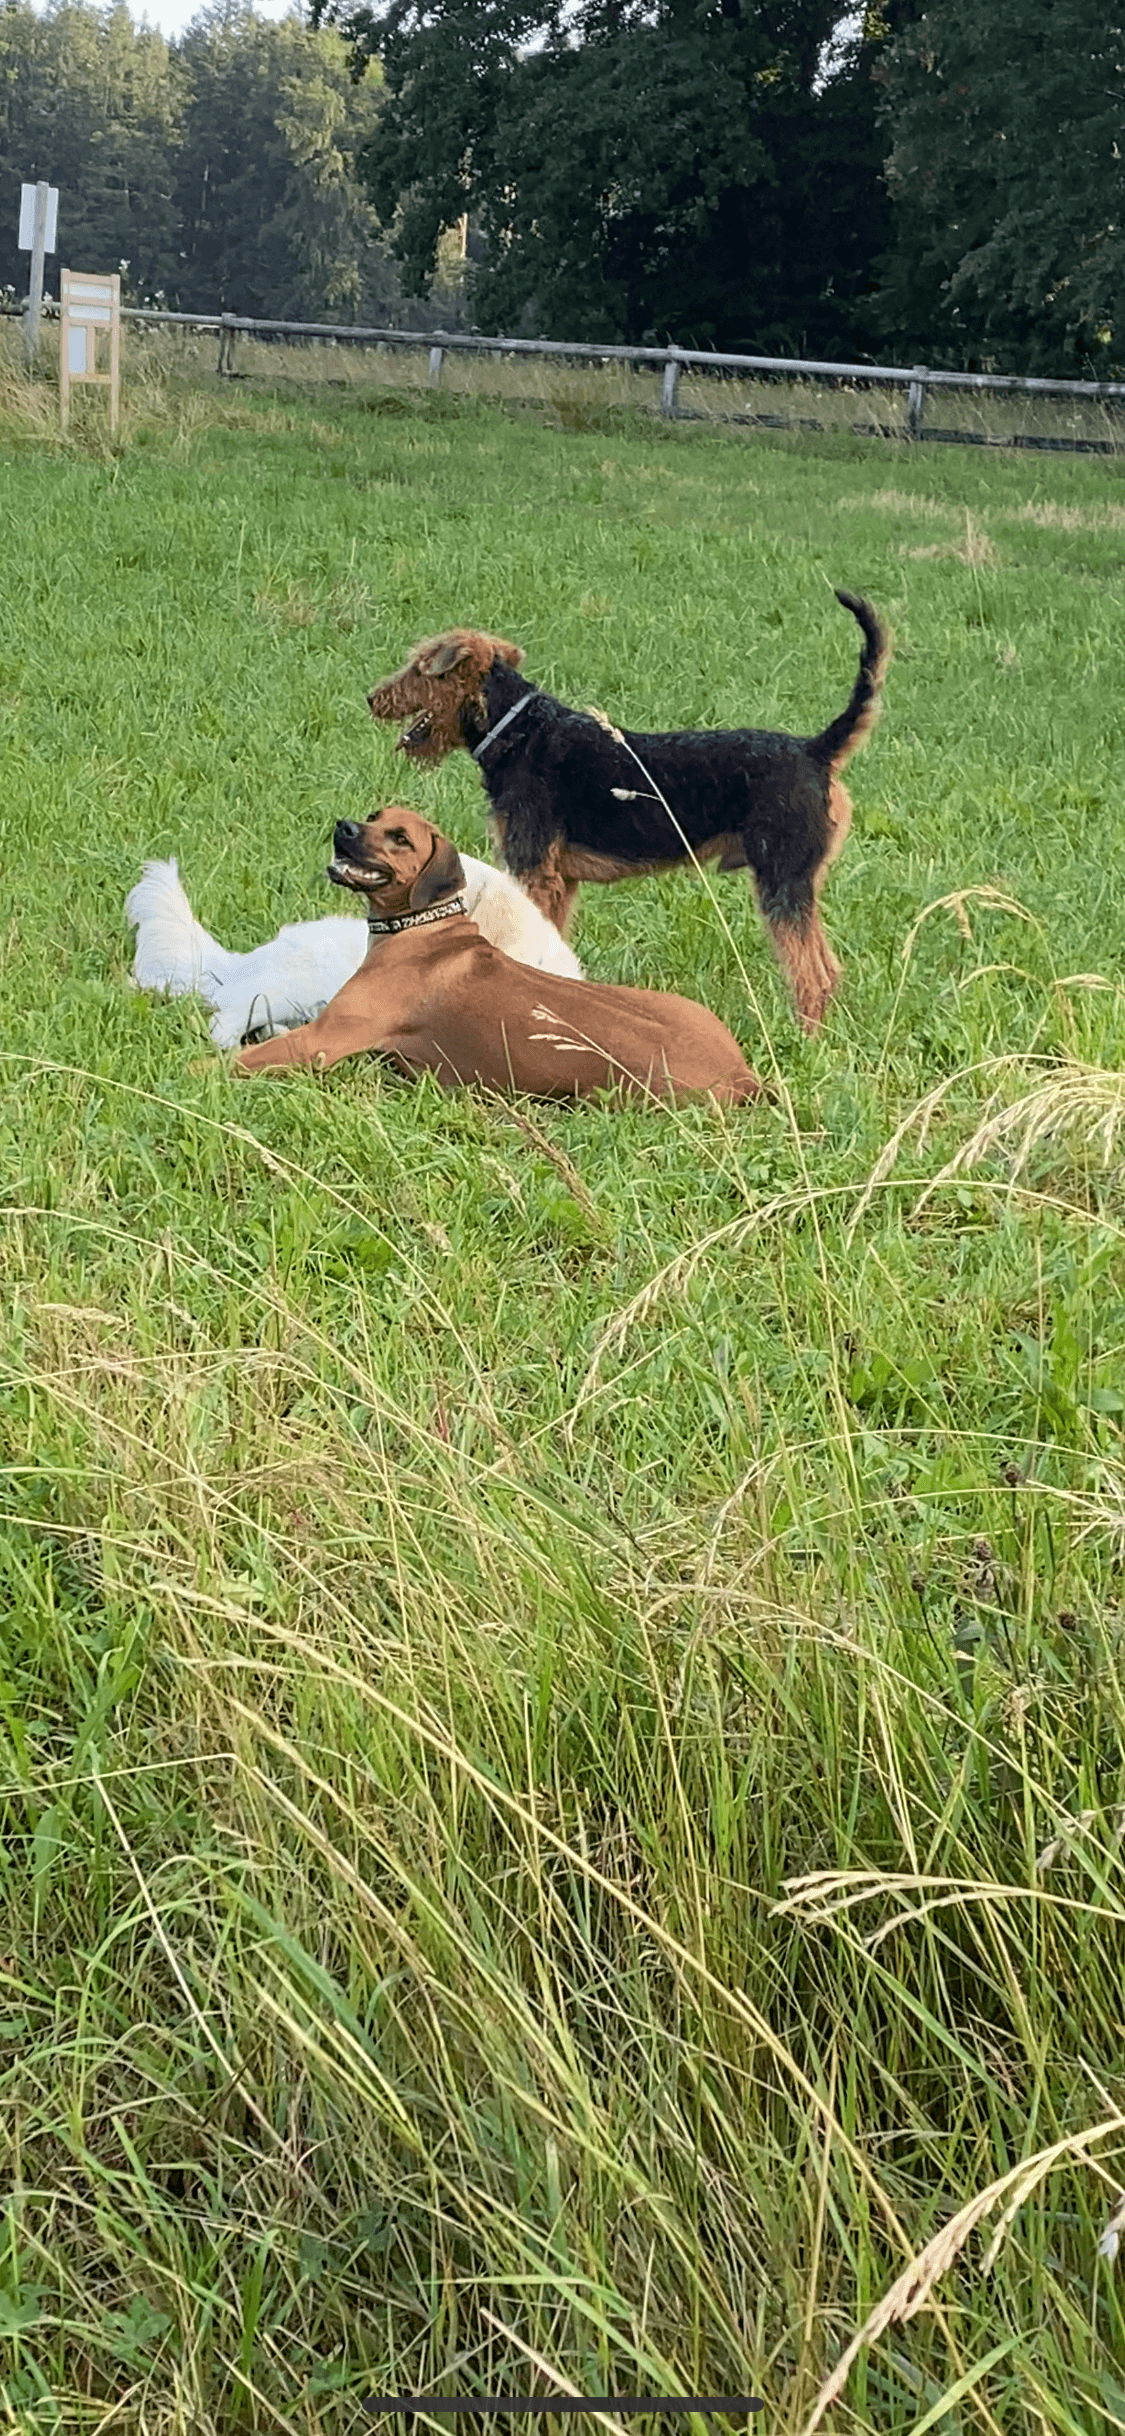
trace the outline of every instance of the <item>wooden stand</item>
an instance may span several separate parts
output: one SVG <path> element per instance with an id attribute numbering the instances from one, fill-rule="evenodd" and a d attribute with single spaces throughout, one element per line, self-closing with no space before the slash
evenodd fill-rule
<path id="1" fill-rule="evenodd" d="M 60 277 L 60 406 L 62 431 L 67 431 L 71 383 L 80 381 L 109 387 L 110 435 L 116 437 L 119 415 L 120 319 L 120 278 L 118 274 L 101 277 L 62 270 Z M 107 331 L 109 339 L 109 370 L 97 369 L 97 343 L 100 330 Z"/>

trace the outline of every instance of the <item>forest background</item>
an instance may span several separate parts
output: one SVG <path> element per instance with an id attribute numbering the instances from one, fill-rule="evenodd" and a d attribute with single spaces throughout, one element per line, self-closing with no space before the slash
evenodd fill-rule
<path id="1" fill-rule="evenodd" d="M 1125 360 L 1125 28 L 1099 0 L 879 1 L 861 15 L 833 0 L 395 0 L 375 6 L 311 0 L 311 15 L 267 24 L 239 0 L 205 10 L 171 43 L 120 7 L 65 0 L 43 11 L 9 0 L 0 9 L 0 287 L 23 296 L 29 259 L 15 250 L 20 183 L 45 177 L 61 191 L 57 264 L 122 270 L 131 299 L 187 310 L 485 331 L 1035 373 L 1121 375 Z"/>

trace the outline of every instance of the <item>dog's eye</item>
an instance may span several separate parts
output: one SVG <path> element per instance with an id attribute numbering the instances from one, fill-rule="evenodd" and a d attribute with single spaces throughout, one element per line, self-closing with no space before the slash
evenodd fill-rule
<path id="1" fill-rule="evenodd" d="M 408 836 L 399 829 L 394 832 L 390 833 L 389 842 L 398 846 L 408 847 L 410 843 Z"/>

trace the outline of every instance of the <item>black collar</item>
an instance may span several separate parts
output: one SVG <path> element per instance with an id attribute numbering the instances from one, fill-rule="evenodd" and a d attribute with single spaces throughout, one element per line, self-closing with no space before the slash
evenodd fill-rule
<path id="1" fill-rule="evenodd" d="M 368 911 L 367 926 L 370 935 L 393 934 L 435 922 L 452 915 L 466 913 L 466 900 L 462 894 L 444 903 L 416 913 L 408 913 L 399 917 L 382 919 Z"/>

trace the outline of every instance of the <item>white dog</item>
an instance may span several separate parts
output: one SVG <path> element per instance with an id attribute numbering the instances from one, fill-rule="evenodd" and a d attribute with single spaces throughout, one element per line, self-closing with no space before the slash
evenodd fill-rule
<path id="1" fill-rule="evenodd" d="M 246 953 L 227 951 L 196 921 L 172 860 L 145 862 L 141 879 L 126 898 L 125 915 L 137 931 L 133 978 L 138 987 L 199 995 L 214 1011 L 210 1034 L 219 1047 L 236 1047 L 251 1032 L 256 1040 L 303 1025 L 329 1003 L 363 963 L 369 944 L 366 919 L 347 914 L 283 927 L 274 939 Z M 511 876 L 464 854 L 466 912 L 492 944 L 517 961 L 553 974 L 582 978 L 581 966 L 570 948 Z"/>

